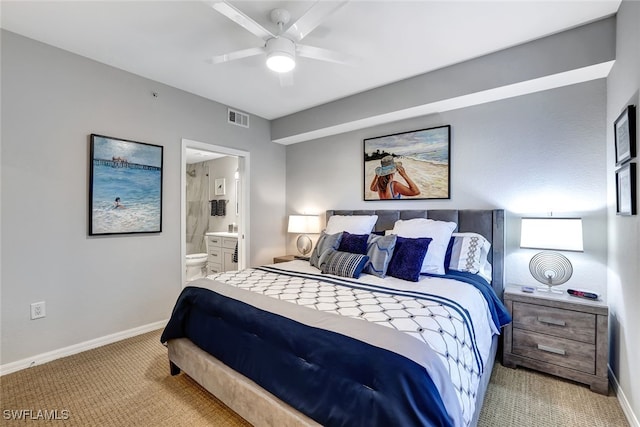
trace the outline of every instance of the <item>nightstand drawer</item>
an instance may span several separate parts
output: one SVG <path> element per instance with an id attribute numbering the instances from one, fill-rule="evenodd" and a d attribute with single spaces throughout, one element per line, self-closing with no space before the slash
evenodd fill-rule
<path id="1" fill-rule="evenodd" d="M 520 302 L 513 302 L 513 327 L 579 341 L 586 343 L 595 344 L 596 340 L 596 315 L 592 314 Z"/>
<path id="2" fill-rule="evenodd" d="M 513 342 L 512 353 L 545 362 L 580 371 L 591 374 L 595 374 L 595 345 L 564 339 L 548 336 L 528 331 L 513 328 Z"/>

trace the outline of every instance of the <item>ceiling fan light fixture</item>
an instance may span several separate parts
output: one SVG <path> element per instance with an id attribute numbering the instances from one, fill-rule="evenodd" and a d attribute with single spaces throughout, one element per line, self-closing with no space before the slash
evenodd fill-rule
<path id="1" fill-rule="evenodd" d="M 273 38 L 267 41 L 266 45 L 267 57 L 266 64 L 269 69 L 279 73 L 285 73 L 294 69 L 296 65 L 295 58 L 295 45 L 293 41 L 283 37 L 276 37 L 278 38 Z"/>
<path id="2" fill-rule="evenodd" d="M 267 67 L 273 71 L 280 73 L 285 73 L 291 71 L 295 66 L 295 60 L 291 57 L 285 54 L 281 53 L 275 53 L 268 56 L 266 61 Z"/>

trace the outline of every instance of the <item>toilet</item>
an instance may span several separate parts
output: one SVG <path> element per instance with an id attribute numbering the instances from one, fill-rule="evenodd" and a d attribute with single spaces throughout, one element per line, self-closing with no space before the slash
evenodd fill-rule
<path id="1" fill-rule="evenodd" d="M 197 253 L 193 254 L 186 255 L 186 280 L 191 281 L 196 279 L 206 277 L 207 253 Z"/>

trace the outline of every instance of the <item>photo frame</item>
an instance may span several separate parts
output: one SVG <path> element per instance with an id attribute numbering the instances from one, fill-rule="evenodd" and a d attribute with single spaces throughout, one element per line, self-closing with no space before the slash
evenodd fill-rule
<path id="1" fill-rule="evenodd" d="M 161 146 L 101 135 L 90 134 L 89 212 L 88 231 L 89 236 L 143 233 L 157 233 L 162 232 L 163 147 Z"/>
<path id="2" fill-rule="evenodd" d="M 614 122 L 614 131 L 615 153 L 616 165 L 620 165 L 636 156 L 636 113 L 634 105 L 628 105 L 625 109 Z"/>
<path id="3" fill-rule="evenodd" d="M 216 178 L 214 181 L 215 195 L 218 196 L 222 196 L 226 195 L 226 182 L 225 178 Z"/>
<path id="4" fill-rule="evenodd" d="M 451 125 L 442 126 L 399 133 L 364 139 L 363 144 L 364 181 L 363 186 L 363 197 L 364 201 L 398 200 L 450 199 L 450 157 Z"/>
<path id="5" fill-rule="evenodd" d="M 628 163 L 616 171 L 616 211 L 618 215 L 636 215 L 637 211 L 636 188 L 636 163 Z"/>

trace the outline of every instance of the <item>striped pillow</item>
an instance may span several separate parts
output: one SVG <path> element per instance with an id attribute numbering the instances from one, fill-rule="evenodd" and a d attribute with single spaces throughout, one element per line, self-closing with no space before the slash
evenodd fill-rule
<path id="1" fill-rule="evenodd" d="M 320 269 L 323 274 L 331 274 L 343 277 L 358 278 L 362 272 L 369 259 L 367 255 L 344 252 L 333 250 L 329 250 L 322 255 L 320 261 Z"/>

